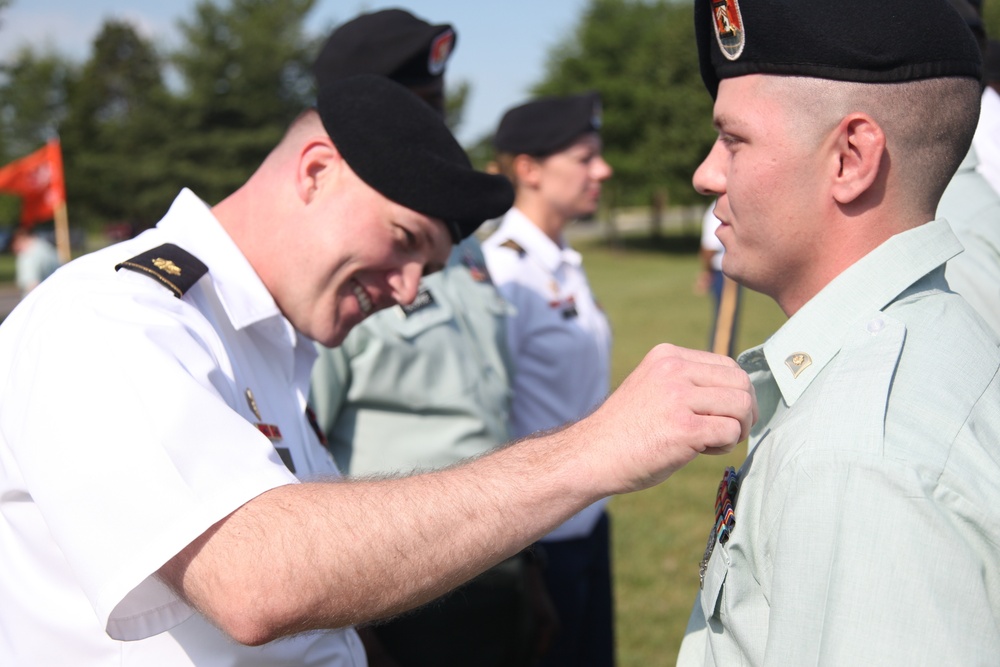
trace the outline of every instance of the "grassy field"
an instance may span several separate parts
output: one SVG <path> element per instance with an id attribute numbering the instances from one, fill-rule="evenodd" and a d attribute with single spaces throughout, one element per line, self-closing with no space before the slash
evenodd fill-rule
<path id="1" fill-rule="evenodd" d="M 655 489 L 616 498 L 611 501 L 618 655 L 620 667 L 654 667 L 673 664 L 698 587 L 697 571 L 710 527 L 718 482 L 726 465 L 738 465 L 746 453 L 743 445 L 724 457 L 701 457 Z M 614 330 L 613 381 L 616 386 L 656 343 L 666 342 L 702 349 L 706 348 L 711 314 L 711 297 L 694 294 L 692 288 L 698 269 L 694 240 L 672 238 L 653 243 L 647 238 L 633 238 L 614 246 L 593 242 L 574 244 L 582 253 L 592 288 L 607 313 Z M 761 343 L 786 320 L 773 301 L 757 293 L 745 293 L 738 336 L 739 350 Z"/>

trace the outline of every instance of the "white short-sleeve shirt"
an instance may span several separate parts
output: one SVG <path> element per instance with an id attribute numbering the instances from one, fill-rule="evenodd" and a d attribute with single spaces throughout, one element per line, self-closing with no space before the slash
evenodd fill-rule
<path id="1" fill-rule="evenodd" d="M 608 320 L 595 301 L 582 266 L 581 255 L 567 245 L 554 243 L 518 209 L 513 207 L 504 217 L 497 231 L 482 244 L 488 269 L 499 291 L 512 307 L 508 322 L 508 339 L 513 367 L 511 418 L 514 437 L 521 437 L 581 419 L 603 402 L 609 392 L 610 376 L 611 333 Z M 588 535 L 596 524 L 607 501 L 602 500 L 585 509 L 554 530 L 544 539 L 570 539 Z"/>
<path id="2" fill-rule="evenodd" d="M 364 651 L 353 629 L 308 633 L 256 648 L 239 646 L 209 624 L 153 576 L 157 569 L 218 520 L 265 491 L 306 476 L 336 475 L 336 468 L 310 428 L 305 412 L 310 369 L 315 356 L 312 342 L 296 332 L 280 312 L 261 281 L 204 203 L 185 189 L 158 226 L 134 239 L 73 261 L 29 295 L 0 328 L 0 556 L 0 665 L 327 665 L 365 665 Z M 169 241 L 199 258 L 210 270 L 180 298 L 146 274 L 114 268 L 119 263 Z"/>

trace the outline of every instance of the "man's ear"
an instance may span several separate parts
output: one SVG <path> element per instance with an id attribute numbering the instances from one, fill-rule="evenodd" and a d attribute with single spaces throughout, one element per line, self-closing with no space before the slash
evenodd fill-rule
<path id="1" fill-rule="evenodd" d="M 834 146 L 839 158 L 839 169 L 834 178 L 832 191 L 835 200 L 841 204 L 849 204 L 866 192 L 876 182 L 884 158 L 886 141 L 883 130 L 870 116 L 860 113 L 854 113 L 842 119 L 835 131 Z"/>
<path id="2" fill-rule="evenodd" d="M 307 204 L 311 202 L 325 180 L 329 178 L 343 159 L 330 139 L 326 138 L 318 138 L 305 143 L 299 155 L 296 174 L 296 192 L 303 202 Z"/>

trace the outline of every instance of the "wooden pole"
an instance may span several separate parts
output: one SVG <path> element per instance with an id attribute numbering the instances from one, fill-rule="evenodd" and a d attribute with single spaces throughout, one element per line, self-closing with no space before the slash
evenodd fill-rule
<path id="1" fill-rule="evenodd" d="M 723 276 L 723 282 L 717 316 L 712 348 L 713 353 L 728 356 L 730 347 L 738 300 L 739 285 L 727 276 Z"/>
<path id="2" fill-rule="evenodd" d="M 55 236 L 57 252 L 61 263 L 66 263 L 70 261 L 71 257 L 70 236 L 69 232 L 67 204 L 64 200 L 56 208 L 54 215 Z"/>

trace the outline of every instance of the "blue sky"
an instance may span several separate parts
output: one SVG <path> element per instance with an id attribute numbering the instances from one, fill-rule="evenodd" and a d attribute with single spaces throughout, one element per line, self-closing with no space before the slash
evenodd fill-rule
<path id="1" fill-rule="evenodd" d="M 472 84 L 471 96 L 467 103 L 464 121 L 457 133 L 461 142 L 468 143 L 493 129 L 504 110 L 527 99 L 529 88 L 543 76 L 546 57 L 549 49 L 570 35 L 588 0 L 506 0 L 502 2 L 478 2 L 450 0 L 402 0 L 398 2 L 357 2 L 353 0 L 319 0 L 307 23 L 307 30 L 314 35 L 323 34 L 358 13 L 390 7 L 401 7 L 433 23 L 451 22 L 458 32 L 458 44 L 449 66 L 449 81 L 466 80 Z M 192 17 L 196 0 L 14 0 L 0 16 L 0 60 L 5 59 L 14 49 L 26 44 L 39 48 L 51 48 L 71 58 L 82 60 L 89 52 L 90 44 L 106 18 L 127 19 L 139 28 L 142 34 L 166 49 L 177 44 L 176 19 Z"/>

